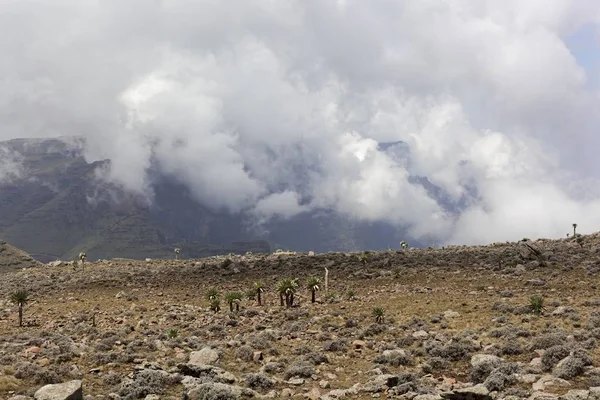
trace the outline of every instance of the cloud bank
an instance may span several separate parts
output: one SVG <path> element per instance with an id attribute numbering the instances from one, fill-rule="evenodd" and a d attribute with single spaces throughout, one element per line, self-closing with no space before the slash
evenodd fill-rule
<path id="1" fill-rule="evenodd" d="M 580 38 L 579 31 L 596 32 L 600 19 L 600 3 L 590 0 L 473 1 L 469 0 L 403 2 L 371 1 L 171 0 L 94 1 L 90 0 L 0 0 L 0 24 L 7 33 L 0 38 L 0 138 L 85 136 L 87 160 L 111 159 L 111 168 L 98 173 L 131 192 L 152 196 L 147 173 L 151 165 L 187 185 L 200 202 L 216 209 L 251 212 L 263 222 L 274 216 L 286 218 L 315 209 L 331 209 L 366 221 L 385 221 L 407 227 L 413 237 L 434 237 L 445 243 L 480 243 L 528 237 L 562 237 L 576 221 L 582 233 L 600 230 L 600 196 L 596 155 L 599 98 L 596 86 L 597 73 L 582 56 L 572 51 L 576 39 L 598 50 L 598 36 Z M 422 176 L 444 191 L 444 203 L 412 179 Z M 404 142 L 384 150 L 380 142 Z M 0 170 L 9 170 L 10 163 L 2 161 Z"/>

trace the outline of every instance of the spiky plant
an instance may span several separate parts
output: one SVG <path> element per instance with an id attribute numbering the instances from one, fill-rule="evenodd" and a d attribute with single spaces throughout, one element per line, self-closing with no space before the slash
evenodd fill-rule
<path id="1" fill-rule="evenodd" d="M 315 304 L 316 298 L 316 292 L 321 289 L 320 288 L 321 281 L 319 278 L 315 277 L 310 277 L 307 282 L 307 287 L 311 292 L 311 302 Z"/>
<path id="2" fill-rule="evenodd" d="M 573 228 L 573 237 L 576 237 L 576 232 L 577 224 L 575 223 L 572 224 Z"/>
<path id="3" fill-rule="evenodd" d="M 264 285 L 260 282 L 255 282 L 254 285 L 254 289 L 258 303 L 259 306 L 262 306 L 262 293 L 264 293 Z"/>
<path id="4" fill-rule="evenodd" d="M 352 300 L 356 299 L 356 294 L 354 290 L 350 289 L 347 293 L 346 296 L 348 300 Z"/>
<path id="5" fill-rule="evenodd" d="M 175 258 L 176 260 L 179 259 L 179 256 L 181 252 L 181 249 L 179 248 L 175 248 L 174 250 L 175 254 Z"/>
<path id="6" fill-rule="evenodd" d="M 536 315 L 541 315 L 545 309 L 544 302 L 544 298 L 536 295 L 531 297 L 530 298 L 529 306 L 532 313 Z"/>
<path id="7" fill-rule="evenodd" d="M 16 291 L 11 294 L 10 299 L 12 303 L 18 306 L 18 311 L 19 327 L 22 327 L 23 323 L 23 311 L 24 305 L 30 301 L 29 294 L 26 290 L 21 289 Z"/>
<path id="8" fill-rule="evenodd" d="M 178 337 L 179 333 L 179 330 L 175 328 L 171 328 L 166 331 L 167 338 L 172 339 Z"/>
<path id="9" fill-rule="evenodd" d="M 326 294 L 326 301 L 330 303 L 333 303 L 336 299 L 336 293 L 332 292 L 330 292 Z"/>
<path id="10" fill-rule="evenodd" d="M 208 289 L 205 295 L 206 299 L 210 301 L 212 301 L 218 299 L 220 295 L 217 289 L 215 288 L 212 288 Z"/>
<path id="11" fill-rule="evenodd" d="M 380 307 L 376 307 L 374 308 L 373 309 L 372 314 L 375 319 L 375 320 L 377 323 L 381 323 L 384 321 L 385 315 L 384 309 Z"/>
<path id="12" fill-rule="evenodd" d="M 216 313 L 220 311 L 220 300 L 219 298 L 215 298 L 210 301 L 210 309 Z"/>
<path id="13" fill-rule="evenodd" d="M 246 298 L 251 301 L 255 300 L 257 295 L 254 289 L 249 289 L 251 290 L 247 290 L 245 294 Z"/>
<path id="14" fill-rule="evenodd" d="M 408 248 L 408 244 L 407 242 L 403 240 L 403 241 L 400 242 L 400 246 L 403 250 L 407 248 Z"/>

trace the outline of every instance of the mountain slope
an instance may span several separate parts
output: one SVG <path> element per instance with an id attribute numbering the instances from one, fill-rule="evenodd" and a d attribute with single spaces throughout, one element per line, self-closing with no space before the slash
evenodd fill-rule
<path id="1" fill-rule="evenodd" d="M 18 178 L 0 184 L 0 236 L 41 260 L 74 259 L 80 251 L 86 251 L 90 259 L 122 257 L 135 258 L 173 258 L 173 247 L 180 247 L 184 258 L 251 251 L 266 252 L 276 248 L 304 251 L 313 250 L 319 252 L 371 249 L 375 250 L 398 246 L 399 241 L 406 239 L 405 232 L 384 223 L 366 223 L 326 210 L 319 210 L 301 214 L 289 219 L 273 219 L 257 228 L 252 217 L 247 215 L 215 212 L 198 203 L 185 186 L 156 172 L 151 174 L 154 196 L 152 205 L 96 178 L 96 169 L 108 161 L 87 163 L 80 154 L 81 143 L 72 138 L 62 139 L 18 139 L 0 143 L 4 151 L 16 155 L 22 170 Z M 406 151 L 397 144 L 389 144 L 391 150 Z M 410 241 L 414 246 L 429 244 Z"/>
<path id="2" fill-rule="evenodd" d="M 5 272 L 8 270 L 32 267 L 40 265 L 39 263 L 33 259 L 30 255 L 19 249 L 0 240 L 0 271 Z"/>

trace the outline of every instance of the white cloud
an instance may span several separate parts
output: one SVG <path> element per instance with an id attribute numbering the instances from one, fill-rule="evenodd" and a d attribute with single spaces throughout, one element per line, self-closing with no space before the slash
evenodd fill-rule
<path id="1" fill-rule="evenodd" d="M 264 220 L 275 214 L 285 218 L 319 207 L 330 208 L 367 220 L 381 220 L 409 226 L 413 236 L 435 236 L 441 241 L 473 243 L 527 236 L 562 236 L 572 222 L 580 221 L 581 231 L 594 230 L 600 217 L 599 166 L 593 150 L 600 144 L 595 131 L 599 98 L 587 88 L 587 72 L 566 46 L 567 37 L 586 24 L 599 24 L 600 4 L 592 0 L 476 1 L 467 0 L 402 2 L 374 1 L 277 2 L 268 0 L 127 1 L 62 0 L 48 3 L 25 0 L 3 4 L 0 23 L 8 34 L 0 38 L 0 138 L 81 135 L 87 138 L 86 154 L 89 160 L 111 158 L 112 167 L 100 175 L 130 191 L 151 196 L 147 172 L 153 165 L 187 185 L 203 204 L 236 212 L 247 209 Z M 462 207 L 458 216 L 409 179 L 411 175 L 425 176 L 444 191 L 448 199 Z M 406 141 L 411 155 L 406 160 L 378 149 L 377 142 Z"/>

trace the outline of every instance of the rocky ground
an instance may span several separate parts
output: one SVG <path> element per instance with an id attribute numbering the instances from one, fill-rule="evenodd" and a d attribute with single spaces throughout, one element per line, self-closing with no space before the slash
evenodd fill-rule
<path id="1" fill-rule="evenodd" d="M 600 262 L 600 234 L 577 238 L 513 242 L 477 247 L 455 247 L 369 253 L 332 253 L 316 255 L 289 253 L 219 257 L 196 260 L 109 260 L 77 266 L 68 263 L 36 266 L 3 274 L 0 283 L 0 398 L 24 399 L 235 399 L 250 398 L 347 399 L 388 398 L 419 400 L 450 399 L 600 399 L 600 297 L 598 293 Z M 265 284 L 262 307 L 254 300 L 242 300 L 239 312 L 230 312 L 224 297 L 230 291 L 251 291 L 255 281 Z M 300 283 L 293 308 L 281 307 L 276 289 L 280 279 L 298 277 Z M 323 279 L 325 267 L 329 270 L 328 294 L 322 284 L 314 305 L 304 283 L 313 274 Z M 24 327 L 18 327 L 17 308 L 9 300 L 17 289 L 28 289 L 31 299 L 24 308 Z M 222 294 L 221 311 L 213 313 L 204 294 L 213 286 Z M 544 311 L 538 316 L 530 304 L 533 295 L 544 299 Z M 377 306 L 384 311 L 383 321 L 376 321 L 372 313 Z"/>

